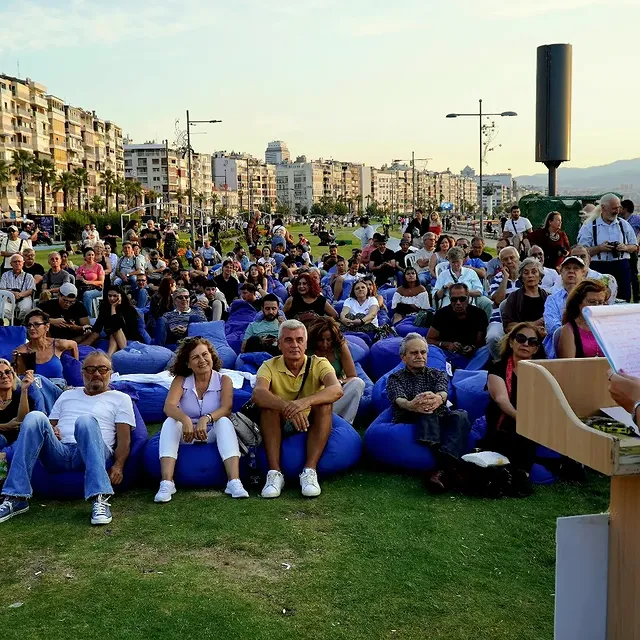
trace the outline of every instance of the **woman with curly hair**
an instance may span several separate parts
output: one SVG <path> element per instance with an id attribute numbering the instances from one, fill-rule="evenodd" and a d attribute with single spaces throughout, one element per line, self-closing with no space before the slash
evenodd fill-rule
<path id="1" fill-rule="evenodd" d="M 308 331 L 307 355 L 314 355 L 326 358 L 334 368 L 337 377 L 343 388 L 343 397 L 333 404 L 333 412 L 352 424 L 356 416 L 365 387 L 364 381 L 357 377 L 356 368 L 347 343 L 340 330 L 340 326 L 334 319 L 324 316 L 313 321 Z"/>
<path id="2" fill-rule="evenodd" d="M 291 294 L 285 303 L 283 310 L 285 316 L 289 319 L 297 319 L 304 323 L 318 316 L 329 316 L 337 320 L 338 315 L 335 310 L 321 293 L 321 288 L 317 279 L 307 272 L 301 274 L 293 280 L 291 288 Z"/>
<path id="3" fill-rule="evenodd" d="M 167 418 L 163 424 L 160 436 L 159 451 L 161 470 L 161 480 L 159 489 L 154 499 L 155 502 L 169 502 L 176 491 L 174 473 L 180 443 L 189 444 L 195 442 L 216 443 L 227 473 L 228 481 L 225 492 L 235 498 L 249 498 L 239 476 L 239 465 L 240 451 L 234 427 L 230 419 L 233 400 L 233 387 L 230 377 L 220 375 L 221 361 L 213 345 L 202 336 L 184 339 L 178 348 L 170 372 L 175 376 L 168 393 L 164 408 Z"/>

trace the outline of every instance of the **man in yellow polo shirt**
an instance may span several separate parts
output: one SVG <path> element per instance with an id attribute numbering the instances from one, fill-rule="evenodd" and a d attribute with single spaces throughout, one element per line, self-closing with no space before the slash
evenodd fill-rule
<path id="1" fill-rule="evenodd" d="M 283 355 L 264 362 L 258 370 L 256 385 L 253 392 L 253 400 L 261 409 L 260 425 L 269 467 L 266 482 L 261 494 L 265 498 L 275 498 L 279 496 L 284 485 L 284 478 L 280 469 L 280 453 L 283 431 L 308 432 L 306 464 L 300 475 L 301 493 L 308 498 L 318 496 L 321 492 L 317 477 L 316 469 L 331 432 L 333 403 L 342 397 L 343 391 L 332 366 L 326 358 L 305 355 L 307 347 L 307 331 L 305 325 L 296 320 L 287 320 L 281 324 L 279 329 L 278 346 Z"/>

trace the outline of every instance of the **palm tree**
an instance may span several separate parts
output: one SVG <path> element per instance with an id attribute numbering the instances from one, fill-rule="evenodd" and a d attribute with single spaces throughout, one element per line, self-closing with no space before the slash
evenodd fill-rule
<path id="1" fill-rule="evenodd" d="M 34 157 L 33 154 L 25 150 L 20 149 L 14 152 L 14 154 L 11 169 L 12 174 L 18 179 L 20 188 L 20 207 L 22 216 L 25 216 L 24 194 L 26 186 L 25 182 L 28 178 L 32 170 Z"/>
<path id="2" fill-rule="evenodd" d="M 111 169 L 106 169 L 102 174 L 102 179 L 99 185 L 104 188 L 105 192 L 106 205 L 106 209 L 108 212 L 109 206 L 110 196 L 114 189 L 115 183 L 117 178 Z"/>
<path id="3" fill-rule="evenodd" d="M 46 158 L 38 158 L 33 161 L 32 166 L 32 174 L 34 179 L 40 182 L 41 188 L 41 214 L 46 215 L 46 187 L 54 182 L 56 175 L 56 171 L 54 163 L 50 160 Z"/>
<path id="4" fill-rule="evenodd" d="M 105 202 L 101 196 L 94 195 L 90 203 L 90 207 L 96 214 L 100 212 L 105 206 Z"/>
<path id="5" fill-rule="evenodd" d="M 88 185 L 89 181 L 89 177 L 87 169 L 83 167 L 78 167 L 73 169 L 73 175 L 75 176 L 77 193 L 77 198 L 78 210 L 81 210 L 82 206 L 81 203 L 81 199 L 82 189 Z"/>
<path id="6" fill-rule="evenodd" d="M 119 177 L 114 180 L 113 186 L 113 190 L 115 195 L 115 204 L 116 212 L 119 212 L 119 196 L 125 192 L 125 187 L 126 187 L 124 179 Z"/>
<path id="7" fill-rule="evenodd" d="M 75 190 L 77 183 L 76 177 L 73 173 L 66 171 L 59 175 L 53 186 L 54 191 L 63 191 L 63 211 L 67 212 L 69 201 L 69 195 Z"/>

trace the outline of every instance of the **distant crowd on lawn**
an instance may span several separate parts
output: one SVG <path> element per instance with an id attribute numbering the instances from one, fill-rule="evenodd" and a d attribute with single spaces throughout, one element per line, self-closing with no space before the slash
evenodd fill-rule
<path id="1" fill-rule="evenodd" d="M 482 367 L 488 370 L 487 436 L 481 446 L 509 457 L 513 495 L 528 495 L 536 445 L 516 432 L 517 364 L 523 359 L 603 356 L 581 313 L 584 306 L 638 300 L 637 252 L 640 221 L 632 202 L 608 193 L 595 208 L 585 207 L 577 244 L 570 246 L 559 212 L 550 212 L 541 228 L 534 230 L 515 204 L 504 222 L 495 257 L 486 251 L 482 238 L 452 237 L 445 232 L 438 212 L 425 216 L 420 209 L 406 224 L 397 250 L 390 249 L 389 220 L 383 220 L 383 232 L 377 232 L 366 217 L 358 219 L 360 247 L 336 244 L 334 231 L 315 221 L 309 230 L 328 243 L 327 252 L 315 257 L 304 233 L 294 237 L 281 219 L 275 219 L 264 237 L 260 232 L 260 213 L 256 213 L 244 229 L 246 242 L 224 256 L 215 234 L 179 256 L 176 229 L 167 223 L 160 232 L 154 221 L 129 223 L 119 251 L 115 235 L 100 238 L 94 225 L 87 225 L 82 238 L 81 265 L 69 251 L 50 252 L 48 271 L 36 263 L 29 229 L 10 228 L 0 242 L 3 263 L 0 290 L 5 321 L 26 326 L 27 342 L 16 350 L 13 361 L 0 360 L 0 449 L 11 444 L 12 459 L 0 507 L 0 522 L 27 510 L 32 470 L 37 460 L 54 469 L 85 469 L 85 498 L 93 500 L 92 524 L 111 522 L 110 497 L 121 480 L 135 422 L 132 401 L 125 393 L 109 389 L 113 355 L 133 341 L 165 345 L 177 351 L 169 370 L 174 377 L 164 407 L 165 419 L 160 436 L 161 483 L 154 501 L 167 503 L 175 492 L 174 473 L 180 445 L 198 441 L 215 442 L 229 478 L 225 492 L 238 499 L 249 496 L 240 479 L 240 449 L 232 417 L 233 389 L 212 343 L 198 335 L 198 324 L 214 320 L 236 321 L 250 311 L 240 349 L 241 353 L 266 352 L 271 356 L 258 369 L 253 395 L 269 467 L 261 494 L 265 499 L 279 497 L 285 481 L 280 469 L 281 442 L 289 433 L 308 432 L 306 462 L 299 479 L 304 497 L 320 495 L 317 467 L 329 437 L 333 412 L 353 424 L 364 390 L 345 337 L 355 334 L 370 344 L 395 337 L 403 326 L 399 355 L 405 366 L 388 377 L 386 389 L 395 422 L 416 424 L 415 440 L 432 449 L 438 463 L 424 480 L 434 493 L 454 489 L 459 481 L 458 461 L 466 446 L 471 425 L 465 413 L 449 405 L 447 373 L 428 366 L 429 350 L 440 349 L 453 369 L 465 369 L 473 359 L 486 352 Z M 92 351 L 82 362 L 83 387 L 67 388 L 60 356 L 66 352 L 79 360 L 79 346 L 96 344 L 106 339 L 105 351 Z M 33 409 L 28 390 L 41 376 L 64 388 L 48 416 Z M 580 476 L 580 470 L 565 460 L 567 475 Z"/>

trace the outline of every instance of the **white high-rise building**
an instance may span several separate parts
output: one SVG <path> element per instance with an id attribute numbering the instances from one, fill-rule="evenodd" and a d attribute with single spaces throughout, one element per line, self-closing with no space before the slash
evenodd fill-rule
<path id="1" fill-rule="evenodd" d="M 265 153 L 265 162 L 268 164 L 281 164 L 290 161 L 290 153 L 285 142 L 281 141 L 273 141 L 268 143 Z"/>

